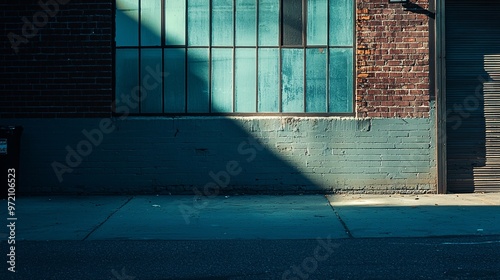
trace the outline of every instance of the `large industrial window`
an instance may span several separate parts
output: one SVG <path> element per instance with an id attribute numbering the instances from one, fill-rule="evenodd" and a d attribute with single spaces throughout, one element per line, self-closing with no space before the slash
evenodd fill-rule
<path id="1" fill-rule="evenodd" d="M 289 113 L 353 114 L 353 92 L 354 0 L 116 0 L 115 108 L 126 108 L 130 113 L 147 114 Z"/>

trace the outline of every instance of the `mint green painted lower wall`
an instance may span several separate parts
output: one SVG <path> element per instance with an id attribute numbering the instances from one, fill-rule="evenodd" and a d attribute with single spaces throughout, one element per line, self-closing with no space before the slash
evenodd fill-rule
<path id="1" fill-rule="evenodd" d="M 0 124 L 23 125 L 20 179 L 20 193 L 38 194 L 43 193 L 103 193 L 107 194 L 124 193 L 192 193 L 196 191 L 210 190 L 221 193 L 227 191 L 243 193 L 260 192 L 274 193 L 278 192 L 431 193 L 436 193 L 436 166 L 434 138 L 434 125 L 432 119 L 374 119 L 295 117 L 233 117 L 135 118 L 129 117 L 124 119 L 29 119 L 1 120 Z"/>

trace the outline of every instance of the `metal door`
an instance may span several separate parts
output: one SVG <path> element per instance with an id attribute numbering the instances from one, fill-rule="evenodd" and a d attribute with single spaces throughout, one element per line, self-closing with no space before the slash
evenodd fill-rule
<path id="1" fill-rule="evenodd" d="M 446 2 L 445 28 L 446 36 L 446 103 L 447 167 L 447 186 L 449 192 L 479 192 L 500 191 L 500 0 L 453 0 Z"/>

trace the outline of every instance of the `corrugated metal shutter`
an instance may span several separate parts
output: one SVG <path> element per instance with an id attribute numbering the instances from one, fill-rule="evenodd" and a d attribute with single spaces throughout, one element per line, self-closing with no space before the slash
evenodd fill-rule
<path id="1" fill-rule="evenodd" d="M 500 191 L 500 0 L 451 0 L 446 2 L 446 80 L 447 134 L 448 192 L 479 192 Z"/>

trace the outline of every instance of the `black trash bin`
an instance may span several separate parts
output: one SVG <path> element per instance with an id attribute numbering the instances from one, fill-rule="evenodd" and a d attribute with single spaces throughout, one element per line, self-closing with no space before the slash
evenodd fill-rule
<path id="1" fill-rule="evenodd" d="M 7 198 L 9 191 L 17 196 L 19 188 L 19 177 L 20 155 L 20 141 L 23 128 L 22 126 L 0 126 L 0 170 L 2 182 L 0 186 L 4 186 L 0 192 L 1 194 L 1 198 Z"/>

